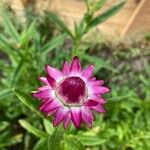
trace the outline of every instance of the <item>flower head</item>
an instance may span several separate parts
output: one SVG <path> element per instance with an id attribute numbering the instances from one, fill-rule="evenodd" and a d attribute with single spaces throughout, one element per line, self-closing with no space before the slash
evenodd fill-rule
<path id="1" fill-rule="evenodd" d="M 40 87 L 39 87 L 37 92 L 33 94 L 33 96 L 41 100 L 41 102 L 40 111 L 41 111 L 47 115 L 45 116 L 49 116 L 53 115 L 54 117 L 53 125 L 56 126 L 61 122 L 63 122 L 64 129 L 65 128 L 67 128 L 71 121 L 75 126 L 77 128 L 79 128 L 82 122 L 86 123 L 90 128 L 92 125 L 93 119 L 94 121 L 93 110 L 94 110 L 101 113 L 105 112 L 103 105 L 107 102 L 103 99 L 102 95 L 110 91 L 107 87 L 103 86 L 104 82 L 103 80 L 96 80 L 96 78 L 92 77 L 93 69 L 94 71 L 94 67 L 93 65 L 89 65 L 86 69 L 82 70 L 80 62 L 78 57 L 74 57 L 72 63 L 70 64 L 69 65 L 67 61 L 64 61 L 62 69 L 62 71 L 58 70 L 57 68 L 53 68 L 48 65 L 46 65 L 46 69 L 47 75 L 46 77 L 40 77 L 39 79 L 43 84 L 44 82 L 44 86 Z"/>

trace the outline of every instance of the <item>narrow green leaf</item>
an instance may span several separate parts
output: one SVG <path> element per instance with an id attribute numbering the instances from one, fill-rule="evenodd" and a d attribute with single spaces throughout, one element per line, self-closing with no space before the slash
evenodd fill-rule
<path id="1" fill-rule="evenodd" d="M 20 75 L 21 71 L 20 71 L 23 65 L 23 60 L 22 60 L 19 62 L 18 63 L 16 67 L 12 73 L 12 75 L 10 81 L 10 86 L 13 86 L 14 84 L 18 79 Z"/>
<path id="2" fill-rule="evenodd" d="M 66 38 L 66 34 L 65 34 L 58 36 L 54 38 L 49 42 L 46 44 L 41 48 L 41 52 L 45 54 L 49 53 L 50 51 L 64 44 L 64 42 Z"/>
<path id="3" fill-rule="evenodd" d="M 35 21 L 33 22 L 27 27 L 23 30 L 21 37 L 21 41 L 20 41 L 22 46 L 26 48 L 26 46 L 27 46 L 29 42 L 32 38 L 34 35 L 36 31 L 36 26 Z"/>
<path id="4" fill-rule="evenodd" d="M 0 148 L 2 148 L 2 149 L 7 146 L 11 146 L 17 144 L 17 143 L 21 143 L 22 141 L 22 135 L 20 134 L 18 134 L 12 137 L 9 137 L 9 139 L 5 139 L 5 142 L 1 142 L 0 144 Z"/>
<path id="5" fill-rule="evenodd" d="M 0 124 L 0 132 L 4 130 L 9 126 L 9 122 L 5 121 L 1 121 Z"/>
<path id="6" fill-rule="evenodd" d="M 24 93 L 19 90 L 13 89 L 15 90 L 13 90 L 15 94 L 21 102 L 22 102 L 33 111 L 39 115 L 40 117 L 44 118 L 43 114 L 38 110 L 39 105 L 39 101 L 35 101 L 31 99 L 33 98 L 28 94 L 28 95 Z"/>
<path id="7" fill-rule="evenodd" d="M 51 121 L 44 119 L 43 120 L 43 121 L 46 132 L 50 134 L 51 135 L 53 133 L 54 129 L 53 125 L 51 125 L 53 124 L 49 122 Z"/>
<path id="8" fill-rule="evenodd" d="M 17 62 L 17 58 L 18 54 L 16 53 L 16 49 L 9 43 L 11 42 L 8 42 L 7 38 L 2 34 L 0 34 L 0 50 L 4 52 L 6 55 L 7 53 L 7 55 L 10 59 L 13 65 L 15 65 Z"/>
<path id="9" fill-rule="evenodd" d="M 102 59 L 103 58 L 97 58 L 99 57 L 92 56 L 85 54 L 80 56 L 82 57 L 81 58 L 84 60 L 90 61 L 89 62 L 94 64 L 95 66 L 95 71 L 96 73 L 99 69 L 104 68 L 105 68 L 114 72 L 118 72 L 117 71 L 109 62 Z"/>
<path id="10" fill-rule="evenodd" d="M 96 11 L 98 11 L 101 7 L 102 9 L 102 7 L 105 3 L 107 0 L 100 0 L 94 5 L 93 10 Z"/>
<path id="11" fill-rule="evenodd" d="M 47 139 L 40 139 L 36 144 L 33 149 L 34 150 L 42 150 L 40 149 L 44 150 L 48 150 L 47 147 Z"/>
<path id="12" fill-rule="evenodd" d="M 19 120 L 20 125 L 28 131 L 33 134 L 37 137 L 42 138 L 47 138 L 49 135 L 46 133 L 42 131 L 41 131 L 30 124 L 26 121 L 24 120 Z"/>
<path id="13" fill-rule="evenodd" d="M 60 150 L 61 148 L 61 143 L 60 143 L 63 138 L 64 132 L 64 128 L 63 130 L 61 126 L 57 127 L 59 128 L 55 128 L 55 130 L 52 135 L 52 137 L 51 135 L 48 141 L 48 150 L 52 150 L 50 149 L 56 150 Z"/>
<path id="14" fill-rule="evenodd" d="M 108 19 L 114 15 L 125 5 L 126 1 L 127 0 L 123 0 L 125 1 L 122 1 L 119 3 L 113 6 L 109 9 L 107 10 L 102 14 L 94 18 L 88 26 L 88 29 L 90 29 L 98 25 L 99 24 L 100 24 L 104 22 Z"/>
<path id="15" fill-rule="evenodd" d="M 11 37 L 13 40 L 14 38 L 14 40 L 16 43 L 19 42 L 20 36 L 19 38 L 19 33 L 18 33 L 16 28 L 15 27 L 12 23 L 9 17 L 8 18 L 8 14 L 3 14 L 5 13 L 2 14 L 3 18 L 3 24 L 4 28 Z"/>
<path id="16" fill-rule="evenodd" d="M 4 98 L 13 94 L 12 91 L 13 90 L 7 89 L 0 91 L 0 100 Z"/>
<path id="17" fill-rule="evenodd" d="M 85 150 L 85 147 L 81 144 L 79 140 L 73 136 L 69 135 L 71 136 L 66 135 L 68 136 L 65 136 L 65 150 L 71 150 L 69 149 L 74 150 Z"/>
<path id="18" fill-rule="evenodd" d="M 92 136 L 87 135 L 89 136 L 85 135 L 76 135 L 76 137 L 83 145 L 88 146 L 93 146 L 100 145 L 106 142 L 106 139 L 101 139 L 100 137 Z"/>
<path id="19" fill-rule="evenodd" d="M 49 20 L 53 22 L 55 24 L 61 29 L 63 29 L 61 30 L 65 32 L 73 38 L 73 36 L 71 32 L 61 19 L 53 13 L 48 11 L 45 12 L 45 13 Z"/>

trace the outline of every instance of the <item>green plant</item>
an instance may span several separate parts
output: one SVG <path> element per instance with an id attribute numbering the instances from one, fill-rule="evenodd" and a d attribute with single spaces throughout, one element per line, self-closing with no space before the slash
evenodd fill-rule
<path id="1" fill-rule="evenodd" d="M 149 142 L 150 134 L 150 122 L 149 115 L 150 111 L 149 79 L 150 75 L 148 63 L 145 63 L 143 70 L 141 72 L 132 71 L 132 70 L 131 65 L 126 63 L 124 68 L 115 67 L 114 57 L 120 62 L 122 58 L 126 59 L 128 57 L 123 53 L 119 51 L 112 54 L 112 58 L 108 60 L 104 58 L 96 56 L 96 52 L 92 55 L 87 51 L 93 46 L 88 46 L 92 43 L 85 43 L 84 40 L 85 35 L 92 29 L 116 13 L 126 2 L 122 1 L 97 17 L 95 14 L 102 6 L 106 0 L 98 0 L 97 3 L 93 3 L 92 0 L 86 0 L 87 11 L 79 24 L 75 23 L 73 32 L 69 30 L 67 26 L 55 15 L 51 12 L 45 12 L 48 19 L 47 27 L 43 26 L 36 20 L 22 26 L 21 24 L 14 25 L 10 18 L 4 13 L 2 14 L 3 18 L 3 25 L 1 25 L 0 44 L 0 50 L 3 57 L 0 61 L 0 80 L 0 145 L 0 149 L 13 149 L 13 144 L 15 150 L 20 148 L 18 143 L 21 143 L 21 148 L 27 150 L 31 149 L 38 150 L 42 149 L 46 150 L 51 148 L 68 150 L 72 149 L 81 150 L 88 148 L 95 150 L 101 149 L 103 150 L 107 149 L 109 150 L 120 149 L 124 150 L 131 149 L 137 149 L 142 150 L 150 148 Z M 78 55 L 84 64 L 90 63 L 94 63 L 96 68 L 95 74 L 98 76 L 108 80 L 108 84 L 111 88 L 111 93 L 107 96 L 108 100 L 107 107 L 107 112 L 106 116 L 96 116 L 93 128 L 89 129 L 83 126 L 80 130 L 76 130 L 72 125 L 66 132 L 60 127 L 54 129 L 51 123 L 51 118 L 45 118 L 42 113 L 39 112 L 38 108 L 39 102 L 32 100 L 30 92 L 38 86 L 37 77 L 43 73 L 43 66 L 48 63 L 59 67 L 64 58 L 70 60 L 74 55 Z M 63 32 L 58 35 L 51 35 L 49 28 L 50 23 L 55 23 Z M 70 38 L 72 42 L 72 51 L 65 49 L 65 38 Z M 130 49 L 129 56 L 134 49 Z M 133 74 L 128 74 L 130 70 Z"/>

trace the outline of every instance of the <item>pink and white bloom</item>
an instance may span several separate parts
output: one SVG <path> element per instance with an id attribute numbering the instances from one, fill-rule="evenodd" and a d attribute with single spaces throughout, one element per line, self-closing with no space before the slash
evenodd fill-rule
<path id="1" fill-rule="evenodd" d="M 41 104 L 40 109 L 47 117 L 52 115 L 54 116 L 53 125 L 56 126 L 60 123 L 63 122 L 64 129 L 65 128 L 67 128 L 71 121 L 75 126 L 77 128 L 79 128 L 82 122 L 83 122 L 89 126 L 87 127 L 91 127 L 94 119 L 93 112 L 94 109 L 96 111 L 104 114 L 105 110 L 103 106 L 107 102 L 103 99 L 102 94 L 109 92 L 109 88 L 103 86 L 104 82 L 103 80 L 96 80 L 96 78 L 92 76 L 93 70 L 94 70 L 94 66 L 93 65 L 89 65 L 86 69 L 82 70 L 81 67 L 80 61 L 78 57 L 74 57 L 72 63 L 70 64 L 69 65 L 67 61 L 64 61 L 63 66 L 61 71 L 48 65 L 46 65 L 46 69 L 47 75 L 46 77 L 40 77 L 39 80 L 45 85 L 41 87 L 39 87 L 37 92 L 33 94 L 33 96 L 41 100 Z"/>

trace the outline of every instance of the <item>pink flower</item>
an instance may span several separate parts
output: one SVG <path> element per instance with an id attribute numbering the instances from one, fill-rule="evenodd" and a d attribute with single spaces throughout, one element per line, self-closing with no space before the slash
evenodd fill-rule
<path id="1" fill-rule="evenodd" d="M 46 77 L 40 77 L 39 80 L 44 83 L 44 86 L 40 87 L 39 87 L 37 92 L 33 94 L 33 96 L 41 100 L 42 103 L 39 110 L 46 114 L 47 117 L 53 115 L 54 115 L 54 118 L 53 125 L 56 126 L 60 123 L 63 122 L 64 129 L 65 128 L 67 128 L 71 121 L 76 126 L 74 127 L 79 128 L 82 122 L 86 123 L 90 128 L 94 119 L 93 113 L 93 109 L 94 110 L 104 114 L 105 110 L 103 106 L 106 102 L 102 97 L 102 95 L 110 91 L 107 87 L 103 86 L 104 82 L 103 80 L 96 80 L 96 78 L 92 77 L 93 69 L 94 71 L 94 67 L 93 65 L 89 65 L 86 69 L 82 70 L 80 62 L 78 57 L 74 57 L 74 58 L 71 64 L 70 63 L 69 65 L 67 61 L 64 61 L 62 69 L 62 71 L 58 70 L 57 68 L 53 68 L 48 65 L 46 65 L 46 69 L 47 75 Z"/>

